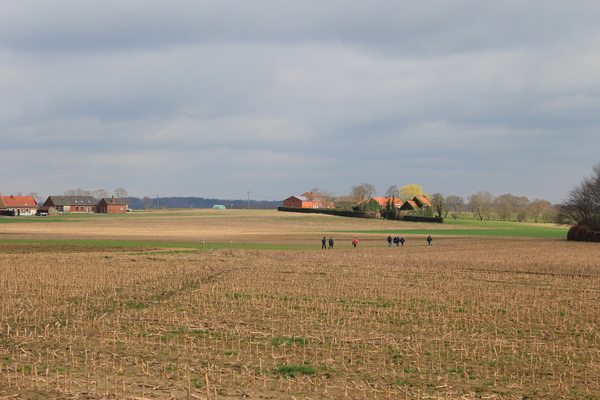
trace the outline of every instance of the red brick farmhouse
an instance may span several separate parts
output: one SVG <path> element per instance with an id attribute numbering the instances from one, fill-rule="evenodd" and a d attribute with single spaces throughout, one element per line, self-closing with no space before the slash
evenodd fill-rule
<path id="1" fill-rule="evenodd" d="M 97 212 L 100 213 L 110 214 L 117 213 L 126 213 L 128 208 L 128 204 L 127 199 L 119 198 L 115 198 L 114 196 L 110 198 L 104 198 L 99 201 L 97 208 Z"/>

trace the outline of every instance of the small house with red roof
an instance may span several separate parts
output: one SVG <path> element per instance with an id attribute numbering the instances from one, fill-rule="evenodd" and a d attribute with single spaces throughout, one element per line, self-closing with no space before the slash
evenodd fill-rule
<path id="1" fill-rule="evenodd" d="M 101 199 L 97 206 L 97 213 L 113 214 L 114 213 L 126 213 L 128 209 L 128 203 L 127 199 L 121 198 L 116 198 L 113 196 L 110 198 L 105 198 Z"/>
<path id="2" fill-rule="evenodd" d="M 392 200 L 394 205 L 396 208 L 400 208 L 403 204 L 402 200 L 401 200 L 397 198 L 379 197 L 373 197 L 372 199 L 376 201 L 383 207 L 387 207 L 388 201 Z"/>
<path id="3" fill-rule="evenodd" d="M 333 202 L 328 202 L 326 198 L 315 192 L 306 192 L 301 195 L 296 196 L 292 196 L 288 198 L 283 201 L 283 207 L 304 208 L 334 208 Z"/>
<path id="4" fill-rule="evenodd" d="M 417 196 L 419 197 L 415 197 L 411 200 L 406 201 L 400 208 L 400 210 L 405 211 L 417 210 L 422 209 L 426 207 L 431 207 L 431 204 L 427 198 L 423 196 Z"/>
<path id="5" fill-rule="evenodd" d="M 296 196 L 291 196 L 283 200 L 283 207 L 298 208 L 313 208 L 313 201 L 304 196 L 300 195 Z"/>
<path id="6" fill-rule="evenodd" d="M 430 202 L 426 197 L 422 196 L 417 196 L 419 197 L 414 197 L 412 200 L 418 204 L 420 208 L 426 207 L 430 207 L 432 206 Z"/>
<path id="7" fill-rule="evenodd" d="M 0 215 L 28 216 L 35 215 L 37 212 L 37 203 L 33 196 L 12 196 L 0 196 Z"/>
<path id="8" fill-rule="evenodd" d="M 327 199 L 318 193 L 314 192 L 307 192 L 300 195 L 304 197 L 306 197 L 308 200 L 312 201 L 312 208 L 334 208 L 334 206 L 333 202 L 331 202 L 327 201 Z"/>

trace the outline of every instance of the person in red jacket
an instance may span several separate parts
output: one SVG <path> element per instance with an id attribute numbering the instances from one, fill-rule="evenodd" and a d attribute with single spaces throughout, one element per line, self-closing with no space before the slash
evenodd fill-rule
<path id="1" fill-rule="evenodd" d="M 357 246 L 359 242 L 357 238 L 354 238 L 352 241 L 352 245 L 355 249 L 356 247 Z"/>

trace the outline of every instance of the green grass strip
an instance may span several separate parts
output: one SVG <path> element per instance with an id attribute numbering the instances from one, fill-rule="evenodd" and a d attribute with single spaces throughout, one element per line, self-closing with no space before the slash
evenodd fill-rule
<path id="1" fill-rule="evenodd" d="M 483 221 L 467 219 L 461 219 L 457 220 L 445 219 L 443 226 L 453 226 L 448 229 L 439 229 L 440 224 L 431 223 L 429 229 L 422 229 L 423 224 L 419 222 L 419 229 L 368 230 L 354 231 L 347 231 L 345 232 L 364 233 L 370 233 L 390 235 L 397 235 L 401 234 L 406 235 L 429 235 L 476 236 L 507 237 L 527 237 L 550 238 L 566 238 L 568 227 L 558 227 L 541 224 L 537 225 L 516 222 L 500 221 Z"/>
<path id="2" fill-rule="evenodd" d="M 466 236 L 516 237 L 529 237 L 552 238 L 566 238 L 567 233 L 567 229 L 562 230 L 558 229 L 549 229 L 545 230 L 537 229 L 475 229 L 430 229 L 398 230 L 376 230 L 354 231 L 339 231 L 342 232 L 367 233 L 373 234 L 394 235 L 437 235 Z"/>

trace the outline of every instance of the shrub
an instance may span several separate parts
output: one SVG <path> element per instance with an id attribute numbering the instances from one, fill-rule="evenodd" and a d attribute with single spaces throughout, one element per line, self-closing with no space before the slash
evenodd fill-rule
<path id="1" fill-rule="evenodd" d="M 444 218 L 432 217 L 426 217 L 409 215 L 405 215 L 403 219 L 405 220 L 403 221 L 418 222 L 425 222 L 442 223 L 444 222 Z"/>
<path id="2" fill-rule="evenodd" d="M 567 234 L 567 240 L 572 241 L 600 242 L 600 232 L 596 232 L 591 230 L 588 226 L 579 224 L 571 227 Z"/>

